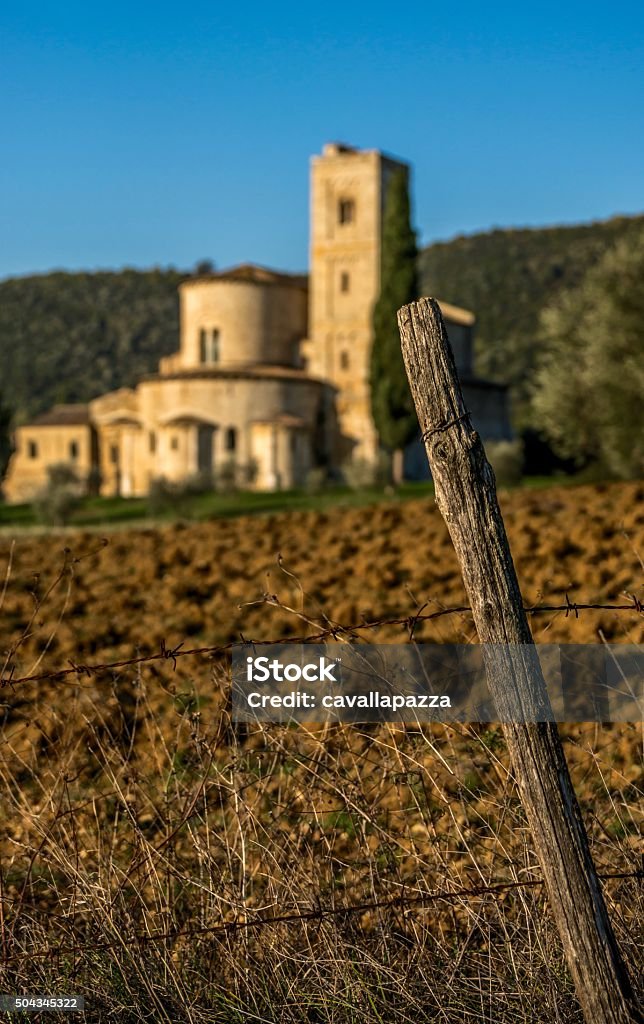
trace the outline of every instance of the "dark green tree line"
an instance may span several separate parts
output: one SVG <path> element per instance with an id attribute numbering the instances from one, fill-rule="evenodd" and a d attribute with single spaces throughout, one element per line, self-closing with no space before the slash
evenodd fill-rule
<path id="1" fill-rule="evenodd" d="M 61 273 L 10 279 L 0 282 L 0 377 L 5 395 L 10 395 L 16 422 L 23 422 L 59 402 L 85 402 L 107 391 L 123 386 L 132 386 L 144 374 L 156 371 L 159 358 L 178 349 L 178 285 L 185 275 L 173 270 L 125 271 L 118 272 Z"/>
<path id="2" fill-rule="evenodd" d="M 472 310 L 477 316 L 475 343 L 475 367 L 478 374 L 510 384 L 514 426 L 518 429 L 530 425 L 531 386 L 538 353 L 539 320 L 542 310 L 564 292 L 581 284 L 588 270 L 599 262 L 606 250 L 644 225 L 644 216 L 630 218 L 622 217 L 588 224 L 529 229 L 499 229 L 435 243 L 422 251 L 419 259 L 422 294 L 435 296 Z"/>

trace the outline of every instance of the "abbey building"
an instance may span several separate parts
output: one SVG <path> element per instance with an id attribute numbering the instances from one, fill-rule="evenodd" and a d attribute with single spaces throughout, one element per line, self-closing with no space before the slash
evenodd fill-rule
<path id="1" fill-rule="evenodd" d="M 312 160 L 310 275 L 284 274 L 251 264 L 186 280 L 180 287 L 180 351 L 160 361 L 158 372 L 142 378 L 134 389 L 122 388 L 82 405 L 58 406 L 16 430 L 15 448 L 2 489 L 9 502 L 29 501 L 47 482 L 47 466 L 66 462 L 104 495 L 144 496 L 155 478 L 177 483 L 200 474 L 234 473 L 240 485 L 267 491 L 304 485 L 311 469 L 320 465 L 337 472 L 348 459 L 376 460 L 378 441 L 370 410 L 369 374 L 373 307 L 379 292 L 382 216 L 388 180 L 395 169 L 408 166 L 377 152 L 330 143 Z M 440 302 L 474 425 L 486 439 L 510 437 L 505 388 L 475 378 L 472 368 L 473 313 Z M 418 446 L 411 446 L 407 459 L 410 475 L 427 475 L 426 459 Z"/>

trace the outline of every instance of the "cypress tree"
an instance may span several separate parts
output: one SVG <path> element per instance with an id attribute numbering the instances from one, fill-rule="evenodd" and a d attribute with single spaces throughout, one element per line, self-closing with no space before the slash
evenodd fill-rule
<path id="1" fill-rule="evenodd" d="M 416 237 L 410 223 L 410 206 L 407 171 L 402 168 L 394 172 L 387 189 L 383 219 L 380 293 L 373 312 L 374 341 L 371 354 L 370 379 L 372 413 L 381 444 L 393 455 L 393 481 L 399 483 L 402 478 L 402 458 L 404 447 L 414 439 L 418 430 L 418 423 L 405 371 L 396 314 L 400 307 L 418 298 L 417 252 Z"/>

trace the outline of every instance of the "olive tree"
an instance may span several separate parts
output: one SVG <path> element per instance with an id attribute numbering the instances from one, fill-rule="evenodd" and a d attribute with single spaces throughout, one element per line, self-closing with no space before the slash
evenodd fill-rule
<path id="1" fill-rule="evenodd" d="M 641 229 L 623 239 L 590 270 L 579 287 L 564 293 L 542 313 L 539 344 L 543 347 L 538 361 L 532 405 L 534 423 L 548 438 L 557 454 L 576 460 L 581 467 L 596 463 L 612 475 L 630 478 L 644 473 L 644 416 L 642 412 L 644 389 L 644 233 Z"/>

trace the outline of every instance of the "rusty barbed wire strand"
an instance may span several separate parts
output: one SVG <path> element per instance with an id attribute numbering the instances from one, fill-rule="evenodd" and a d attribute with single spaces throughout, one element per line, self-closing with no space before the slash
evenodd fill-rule
<path id="1" fill-rule="evenodd" d="M 168 941 L 200 935 L 227 934 L 283 924 L 293 924 L 315 921 L 377 910 L 415 908 L 441 901 L 452 903 L 462 899 L 473 899 L 488 895 L 502 895 L 513 890 L 539 887 L 544 884 L 542 878 L 520 881 L 495 883 L 491 885 L 405 897 L 404 892 L 399 896 L 383 901 L 375 901 L 328 908 L 318 907 L 309 911 L 283 914 L 243 921 L 223 922 L 217 925 L 188 929 L 171 929 L 161 933 L 143 933 L 110 942 L 51 947 L 42 951 L 28 951 L 11 954 L 0 959 L 0 963 L 5 964 L 10 962 L 94 952 L 121 947 Z M 635 871 L 601 874 L 597 877 L 602 881 L 637 879 L 644 879 L 644 869 Z"/>
<path id="2" fill-rule="evenodd" d="M 319 643 L 330 638 L 337 640 L 341 637 L 355 637 L 361 631 L 369 631 L 385 626 L 403 625 L 412 634 L 418 623 L 430 621 L 449 615 L 470 613 L 471 608 L 468 604 L 440 609 L 427 613 L 418 612 L 402 617 L 383 618 L 350 624 L 333 623 L 315 633 L 303 636 L 264 640 L 251 639 L 240 635 L 239 641 L 230 641 L 225 644 L 184 649 L 185 639 L 172 647 L 168 647 L 165 640 L 161 639 L 159 650 L 153 653 L 102 663 L 77 663 L 73 658 L 67 658 L 70 667 L 15 677 L 15 666 L 0 676 L 0 688 L 55 679 L 64 680 L 73 675 L 77 678 L 90 677 L 106 672 L 159 661 L 172 661 L 175 670 L 179 658 L 190 656 L 206 656 L 214 658 L 228 653 L 240 643 L 257 645 L 288 644 L 308 644 Z M 578 619 L 580 611 L 631 611 L 644 616 L 644 605 L 634 594 L 626 593 L 630 604 L 616 604 L 579 603 L 572 601 L 566 592 L 564 604 L 547 604 L 527 606 L 523 610 L 529 615 L 547 613 L 564 612 L 566 618 L 572 614 Z M 291 613 L 315 626 L 321 625 L 282 603 L 273 595 L 266 594 L 259 600 L 242 604 L 239 608 L 269 605 Z"/>

